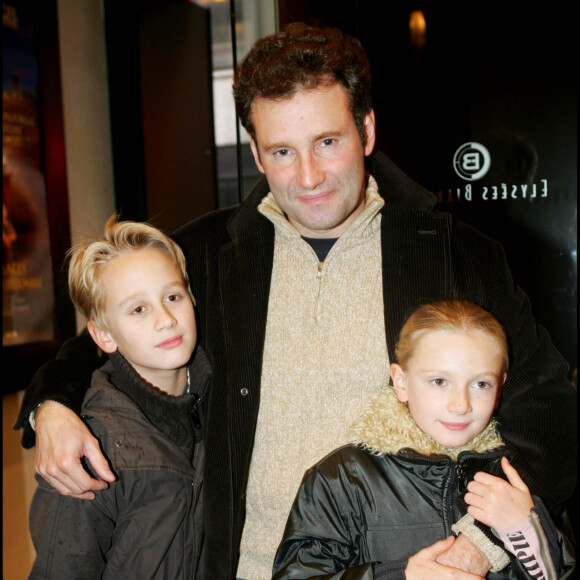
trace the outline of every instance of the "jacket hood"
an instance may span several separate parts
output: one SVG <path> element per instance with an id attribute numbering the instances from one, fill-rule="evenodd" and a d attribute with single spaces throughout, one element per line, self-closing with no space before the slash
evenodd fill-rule
<path id="1" fill-rule="evenodd" d="M 504 445 L 497 428 L 497 423 L 494 418 L 482 432 L 462 447 L 448 447 L 440 444 L 420 429 L 412 417 L 406 405 L 398 401 L 394 389 L 389 386 L 380 393 L 363 413 L 360 419 L 350 430 L 351 442 L 356 445 L 360 445 L 376 455 L 395 455 L 404 449 L 412 449 L 423 456 L 436 455 L 448 456 L 455 462 L 462 451 L 474 451 L 480 453 L 501 447 Z"/>

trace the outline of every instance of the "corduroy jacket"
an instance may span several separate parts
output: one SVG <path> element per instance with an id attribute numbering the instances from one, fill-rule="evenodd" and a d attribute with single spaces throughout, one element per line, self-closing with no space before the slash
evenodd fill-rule
<path id="1" fill-rule="evenodd" d="M 500 423 L 502 436 L 514 453 L 513 464 L 535 493 L 543 498 L 552 510 L 557 510 L 573 491 L 576 475 L 576 393 L 567 379 L 567 364 L 552 344 L 546 331 L 535 323 L 527 296 L 513 283 L 501 245 L 445 213 L 435 212 L 435 197 L 409 178 L 380 151 L 369 158 L 368 170 L 375 178 L 386 204 L 381 211 L 384 313 L 389 360 L 394 360 L 395 342 L 407 314 L 421 302 L 458 295 L 473 301 L 492 311 L 505 326 L 512 348 L 512 370 L 505 385 Z M 198 305 L 198 337 L 210 360 L 215 377 L 207 406 L 205 487 L 204 508 L 206 532 L 204 577 L 223 580 L 235 577 L 245 509 L 245 493 L 259 405 L 262 360 L 274 246 L 274 225 L 256 209 L 270 188 L 263 177 L 240 206 L 215 211 L 180 228 L 175 235 L 186 255 L 192 288 Z M 41 369 L 27 390 L 16 427 L 24 427 L 23 444 L 30 446 L 34 443 L 27 416 L 41 400 L 53 399 L 79 411 L 78 385 L 87 384 L 90 372 L 80 366 L 78 338 L 63 346 L 58 358 Z"/>

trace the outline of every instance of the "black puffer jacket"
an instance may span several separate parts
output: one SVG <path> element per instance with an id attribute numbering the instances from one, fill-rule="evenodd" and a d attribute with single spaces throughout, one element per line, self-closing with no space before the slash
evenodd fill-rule
<path id="1" fill-rule="evenodd" d="M 97 493 L 94 501 L 81 500 L 60 495 L 37 475 L 39 486 L 31 504 L 30 527 L 37 556 L 29 578 L 135 579 L 192 580 L 196 575 L 203 543 L 201 502 L 203 442 L 201 430 L 200 401 L 205 395 L 210 381 L 210 367 L 204 352 L 199 348 L 190 369 L 191 383 L 190 394 L 172 397 L 145 384 L 120 354 L 115 353 L 103 367 L 94 373 L 92 387 L 87 391 L 82 410 L 83 417 L 98 439 L 118 479 L 107 489 Z"/>
<path id="2" fill-rule="evenodd" d="M 506 453 L 493 423 L 467 446 L 460 449 L 442 448 L 418 429 L 403 405 L 398 402 L 388 388 L 372 405 L 371 410 L 354 430 L 354 439 L 362 444 L 341 447 L 307 472 L 291 511 L 285 532 L 274 563 L 274 580 L 318 578 L 350 580 L 359 579 L 405 580 L 404 571 L 409 557 L 426 547 L 452 534 L 451 526 L 465 514 L 465 505 L 462 499 L 466 486 L 478 470 L 502 477 L 501 458 Z M 572 578 L 573 559 L 564 546 L 541 500 L 534 498 L 556 570 L 561 578 Z M 520 560 L 510 555 L 510 564 L 500 572 L 489 572 L 488 579 L 531 579 Z M 384 430 L 385 421 L 393 408 L 397 414 L 391 416 L 392 430 Z M 448 450 L 452 456 L 442 455 Z"/>

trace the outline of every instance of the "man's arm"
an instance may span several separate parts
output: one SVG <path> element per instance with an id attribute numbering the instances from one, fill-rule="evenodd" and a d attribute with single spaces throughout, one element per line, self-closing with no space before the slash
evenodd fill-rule
<path id="1" fill-rule="evenodd" d="M 405 576 L 406 580 L 426 580 L 434 578 L 447 578 L 456 580 L 481 579 L 485 577 L 490 567 L 485 555 L 481 560 L 481 554 L 472 546 L 475 551 L 471 556 L 465 549 L 461 535 L 452 542 L 452 537 L 440 541 L 420 551 L 408 560 Z M 459 558 L 447 558 L 451 554 L 457 554 Z M 454 547 L 459 543 L 458 548 Z"/>
<path id="2" fill-rule="evenodd" d="M 104 489 L 116 479 L 101 451 L 98 440 L 91 434 L 87 427 L 74 412 L 60 404 L 52 401 L 48 401 L 39 409 L 36 421 L 37 437 L 35 471 L 62 495 L 69 495 L 79 499 L 94 499 L 94 491 Z M 81 458 L 86 458 L 100 479 L 93 479 L 81 464 Z"/>
<path id="3" fill-rule="evenodd" d="M 82 334 L 65 342 L 56 359 L 45 364 L 36 374 L 25 393 L 15 428 L 23 428 L 22 445 L 31 448 L 37 442 L 35 470 L 62 494 L 84 499 L 93 499 L 93 491 L 102 489 L 115 479 L 106 460 L 102 455 L 98 443 L 78 416 L 85 394 L 89 387 L 93 371 L 105 362 L 99 357 L 97 348 L 88 332 L 84 330 Z M 92 479 L 80 462 L 84 456 L 89 460 L 100 479 Z M 36 414 L 36 435 L 30 423 L 30 414 L 34 410 Z"/>
<path id="4" fill-rule="evenodd" d="M 439 553 L 435 559 L 436 563 L 452 568 L 457 568 L 484 577 L 491 570 L 491 564 L 487 557 L 466 538 L 463 534 L 459 534 L 454 543 L 444 551 Z"/>
<path id="5" fill-rule="evenodd" d="M 546 503 L 554 515 L 560 513 L 563 504 L 571 495 L 576 485 L 577 471 L 577 393 L 567 378 L 568 365 L 551 341 L 547 330 L 536 323 L 527 296 L 518 288 L 519 309 L 510 310 L 504 314 L 511 342 L 512 356 L 507 380 L 503 388 L 498 417 L 500 433 L 513 453 L 511 463 L 535 494 L 546 498 Z M 503 267 L 507 268 L 502 250 L 500 258 Z M 500 311 L 502 306 L 496 303 L 495 308 Z"/>
<path id="6" fill-rule="evenodd" d="M 24 396 L 14 428 L 23 428 L 22 441 L 23 447 L 28 448 L 35 446 L 35 433 L 29 421 L 30 413 L 36 411 L 41 404 L 49 400 L 56 401 L 79 414 L 84 396 L 89 387 L 93 371 L 103 365 L 105 360 L 99 356 L 98 349 L 86 329 L 81 334 L 65 341 L 55 359 L 44 364 L 36 373 L 26 390 Z"/>
<path id="7" fill-rule="evenodd" d="M 480 304 L 497 316 L 506 329 L 511 348 L 508 378 L 503 388 L 498 417 L 500 434 L 512 452 L 511 462 L 533 493 L 542 497 L 553 514 L 558 514 L 563 504 L 574 490 L 576 482 L 577 443 L 576 434 L 577 393 L 567 378 L 568 365 L 552 343 L 547 330 L 536 323 L 528 297 L 513 281 L 502 247 L 464 224 L 457 224 L 455 244 L 456 289 L 457 293 Z"/>

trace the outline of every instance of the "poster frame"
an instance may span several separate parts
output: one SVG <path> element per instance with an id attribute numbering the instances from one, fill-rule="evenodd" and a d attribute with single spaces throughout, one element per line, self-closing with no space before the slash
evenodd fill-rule
<path id="1" fill-rule="evenodd" d="M 66 270 L 63 266 L 66 253 L 71 244 L 63 108 L 60 62 L 57 9 L 57 0 L 46 0 L 42 2 L 24 2 L 20 0 L 13 4 L 29 8 L 33 24 L 38 71 L 38 92 L 41 162 L 45 183 L 47 216 L 49 228 L 49 240 L 52 265 L 54 300 L 53 324 L 54 332 L 52 340 L 3 347 L 2 365 L 4 378 L 2 389 L 3 395 L 25 389 L 40 366 L 45 362 L 55 357 L 63 342 L 76 333 L 75 313 L 68 294 Z"/>

